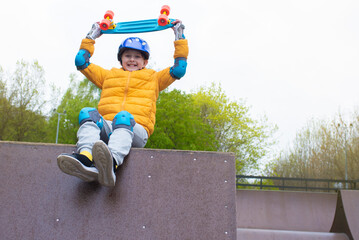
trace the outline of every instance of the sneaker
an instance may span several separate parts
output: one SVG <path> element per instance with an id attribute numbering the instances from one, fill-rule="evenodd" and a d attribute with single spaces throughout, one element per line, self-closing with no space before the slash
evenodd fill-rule
<path id="1" fill-rule="evenodd" d="M 115 167 L 114 160 L 110 151 L 107 145 L 102 141 L 97 141 L 94 145 L 92 149 L 92 152 L 95 165 L 99 172 L 98 179 L 99 183 L 104 186 L 113 187 L 115 186 L 116 179 L 115 170 L 114 172 Z"/>
<path id="2" fill-rule="evenodd" d="M 99 171 L 95 168 L 93 163 L 85 156 L 80 154 L 74 153 L 72 154 L 62 154 L 57 157 L 57 163 L 60 169 L 65 173 L 70 175 L 75 176 L 83 180 L 84 181 L 89 182 L 96 181 L 98 178 Z"/>

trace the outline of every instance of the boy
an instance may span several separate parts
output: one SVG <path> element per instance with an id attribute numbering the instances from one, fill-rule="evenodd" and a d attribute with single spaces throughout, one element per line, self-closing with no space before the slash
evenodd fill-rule
<path id="1" fill-rule="evenodd" d="M 119 47 L 118 54 L 118 59 L 123 68 L 107 70 L 89 62 L 90 58 L 93 54 L 95 39 L 101 36 L 101 31 L 98 23 L 93 24 L 92 29 L 82 41 L 80 48 L 75 60 L 76 68 L 98 87 L 102 89 L 101 97 L 98 106 L 98 110 L 94 108 L 83 108 L 79 115 L 79 121 L 80 127 L 77 134 L 78 139 L 77 146 L 77 152 L 72 154 L 62 154 L 58 156 L 57 161 L 59 168 L 65 173 L 78 177 L 86 182 L 97 181 L 102 185 L 111 187 L 115 186 L 116 179 L 115 170 L 123 163 L 124 157 L 128 155 L 131 147 L 144 147 L 154 130 L 156 109 L 156 102 L 159 92 L 165 89 L 177 79 L 183 77 L 186 71 L 188 51 L 187 41 L 183 34 L 184 27 L 180 20 L 175 20 L 173 29 L 175 34 L 175 51 L 174 55 L 175 61 L 174 65 L 158 72 L 146 68 L 150 54 L 150 49 L 146 41 L 137 37 L 126 38 Z"/>

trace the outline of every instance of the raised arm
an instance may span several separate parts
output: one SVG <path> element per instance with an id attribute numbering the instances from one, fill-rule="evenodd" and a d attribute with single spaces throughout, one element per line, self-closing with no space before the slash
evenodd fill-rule
<path id="1" fill-rule="evenodd" d="M 77 54 L 75 60 L 75 64 L 78 70 L 88 78 L 92 82 L 97 86 L 102 89 L 103 80 L 108 71 L 97 65 L 90 62 L 90 58 L 94 53 L 94 49 L 95 39 L 102 35 L 101 30 L 98 23 L 94 23 L 90 31 L 87 35 L 82 41 L 81 44 L 80 49 Z"/>
<path id="2" fill-rule="evenodd" d="M 170 69 L 170 73 L 173 78 L 178 79 L 182 78 L 185 75 L 187 66 L 188 46 L 187 41 L 183 33 L 185 27 L 180 20 L 177 20 L 173 22 L 174 26 L 172 29 L 173 29 L 175 36 L 175 49 L 174 60 L 174 64 Z"/>
<path id="3" fill-rule="evenodd" d="M 93 43 L 94 45 L 94 40 L 100 36 L 101 36 L 101 31 L 100 27 L 98 23 L 94 23 L 89 33 L 87 34 L 86 39 L 93 40 L 91 41 L 87 41 L 87 43 L 83 41 L 81 45 L 80 49 L 76 56 L 75 60 L 75 64 L 78 70 L 82 70 L 86 68 L 90 65 L 89 59 L 93 54 L 94 50 Z"/>

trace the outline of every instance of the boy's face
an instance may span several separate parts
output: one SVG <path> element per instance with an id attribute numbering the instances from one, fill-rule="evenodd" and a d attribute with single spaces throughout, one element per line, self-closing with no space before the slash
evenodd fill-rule
<path id="1" fill-rule="evenodd" d="M 130 49 L 126 49 L 128 50 L 125 50 L 121 57 L 122 63 L 123 68 L 127 71 L 131 71 L 130 72 L 143 69 L 147 64 L 149 60 L 145 60 L 141 53 L 139 51 Z"/>

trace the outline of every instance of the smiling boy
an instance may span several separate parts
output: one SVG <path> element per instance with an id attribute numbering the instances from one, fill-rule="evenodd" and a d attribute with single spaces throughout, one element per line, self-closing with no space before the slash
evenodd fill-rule
<path id="1" fill-rule="evenodd" d="M 142 69 L 147 65 L 148 62 L 149 61 L 144 59 L 141 53 L 135 50 L 128 49 L 124 51 L 123 55 L 122 53 L 121 63 L 122 65 L 125 70 L 130 72 Z"/>
<path id="2" fill-rule="evenodd" d="M 79 121 L 80 127 L 77 134 L 78 140 L 76 153 L 59 155 L 57 159 L 58 166 L 63 172 L 77 177 L 87 182 L 96 181 L 105 186 L 115 186 L 116 179 L 115 170 L 120 166 L 132 147 L 144 147 L 154 130 L 156 110 L 156 102 L 160 91 L 165 89 L 176 80 L 184 76 L 187 67 L 188 45 L 183 33 L 184 26 L 178 19 L 174 24 L 175 42 L 174 65 L 158 72 L 151 69 L 146 68 L 150 54 L 150 49 L 146 41 L 137 37 L 130 37 L 124 40 L 119 47 L 117 58 L 123 68 L 114 68 L 107 70 L 90 62 L 90 57 L 93 56 L 95 39 L 102 35 L 98 23 L 95 23 L 85 39 L 83 39 L 75 61 L 76 68 L 92 82 L 103 91 L 97 108 L 83 108 L 79 115 Z"/>

